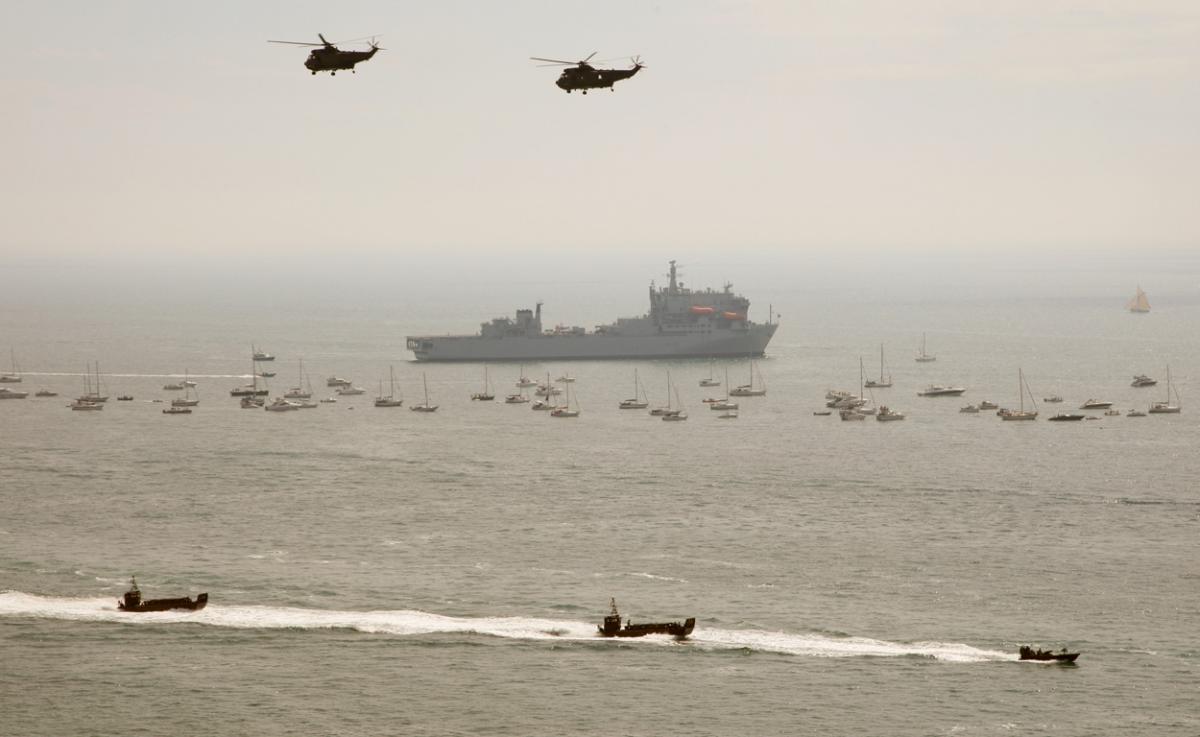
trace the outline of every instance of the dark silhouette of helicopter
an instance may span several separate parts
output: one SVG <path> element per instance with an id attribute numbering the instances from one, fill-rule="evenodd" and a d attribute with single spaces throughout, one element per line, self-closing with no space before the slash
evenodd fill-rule
<path id="1" fill-rule="evenodd" d="M 354 74 L 356 64 L 371 59 L 378 50 L 383 50 L 375 43 L 375 37 L 366 37 L 337 43 L 351 43 L 370 39 L 369 51 L 341 51 L 332 43 L 327 41 L 322 34 L 317 34 L 322 43 L 318 44 L 311 43 L 269 40 L 268 42 L 273 43 L 318 47 L 313 49 L 304 63 L 305 67 L 314 75 L 321 71 L 329 71 L 331 76 L 335 75 L 337 70 L 349 69 Z"/>
<path id="2" fill-rule="evenodd" d="M 588 63 L 597 52 L 593 53 L 581 61 L 573 62 L 535 57 L 530 58 L 536 61 L 550 62 L 539 66 L 566 66 L 556 82 L 557 86 L 568 93 L 580 89 L 585 96 L 588 89 L 607 88 L 611 91 L 615 82 L 632 77 L 644 67 L 637 56 L 632 58 L 633 66 L 628 69 L 597 69 Z"/>

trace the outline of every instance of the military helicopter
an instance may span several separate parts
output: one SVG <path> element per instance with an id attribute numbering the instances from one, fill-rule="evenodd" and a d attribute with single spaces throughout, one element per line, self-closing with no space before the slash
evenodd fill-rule
<path id="1" fill-rule="evenodd" d="M 378 50 L 383 50 L 375 43 L 375 37 L 366 37 L 337 43 L 352 43 L 369 39 L 370 51 L 343 51 L 338 49 L 334 43 L 329 42 L 319 33 L 320 44 L 311 43 L 270 40 L 267 42 L 274 43 L 318 47 L 313 49 L 304 63 L 314 76 L 320 71 L 329 71 L 332 77 L 339 70 L 349 69 L 353 74 L 355 64 L 371 59 Z"/>
<path id="2" fill-rule="evenodd" d="M 632 77 L 645 66 L 640 62 L 640 57 L 632 57 L 633 66 L 629 69 L 597 69 L 588 63 L 598 52 L 594 52 L 584 59 L 574 62 L 534 57 L 530 59 L 549 63 L 538 66 L 566 66 L 556 82 L 557 86 L 568 93 L 580 89 L 585 96 L 588 89 L 609 88 L 611 92 L 615 82 Z"/>

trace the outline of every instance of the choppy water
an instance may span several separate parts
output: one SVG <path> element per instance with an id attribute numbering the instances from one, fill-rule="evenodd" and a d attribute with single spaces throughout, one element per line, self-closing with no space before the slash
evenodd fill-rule
<path id="1" fill-rule="evenodd" d="M 383 301 L 322 294 L 281 309 L 242 293 L 237 308 L 166 299 L 160 309 L 102 294 L 86 312 L 30 297 L 6 303 L 2 325 L 27 373 L 23 388 L 54 387 L 62 397 L 0 402 L 0 734 L 601 734 L 1194 735 L 1200 731 L 1198 526 L 1200 409 L 1195 410 L 1200 302 L 1187 264 L 1169 286 L 1150 291 L 1156 312 L 1136 317 L 1120 310 L 1129 277 L 1121 268 L 1091 278 L 1104 286 L 1049 298 L 1028 284 L 1053 284 L 1055 275 L 1034 274 L 1014 299 L 997 286 L 936 301 L 903 291 L 793 289 L 779 276 L 758 290 L 743 276 L 738 287 L 786 315 L 763 369 L 769 396 L 743 400 L 741 418 L 723 422 L 700 404 L 707 362 L 599 363 L 525 367 L 530 376 L 571 371 L 584 416 L 554 421 L 525 407 L 469 402 L 483 379 L 479 366 L 422 366 L 406 362 L 402 335 L 427 329 L 463 330 L 563 285 L 510 285 L 489 302 L 416 293 Z M 1018 366 L 1038 396 L 1061 393 L 1069 410 L 1091 395 L 1142 408 L 1163 392 L 1128 387 L 1133 372 L 1163 378 L 1168 362 L 1184 402 L 1183 414 L 1070 423 L 1001 423 L 994 415 L 960 416 L 958 406 L 985 398 L 1014 405 Z M 327 374 L 347 375 L 371 391 L 311 410 L 282 414 L 243 410 L 226 394 L 246 372 L 251 341 L 277 354 L 275 388 L 292 386 L 301 354 L 319 397 Z M 876 371 L 878 342 L 885 341 L 896 387 L 876 394 L 910 415 L 901 423 L 848 423 L 812 415 L 829 387 L 855 387 L 859 354 Z M 694 637 L 613 642 L 592 637 L 612 595 L 635 621 L 698 617 Z M 657 404 L 670 369 L 692 418 L 677 424 L 615 408 L 631 391 L 635 364 Z M 148 596 L 211 593 L 203 612 L 123 615 L 114 606 L 133 571 Z M 85 362 L 100 360 L 109 392 L 138 397 L 91 414 L 66 410 Z M 423 371 L 440 410 L 432 415 L 373 408 L 369 400 L 392 362 L 406 400 L 418 398 Z M 594 321 L 643 309 L 638 295 L 611 307 L 613 280 L 570 284 Z M 198 381 L 201 405 L 191 416 L 163 417 L 161 384 L 185 371 Z M 1017 662 L 1023 642 L 1084 651 L 1076 668 Z M 915 391 L 931 381 L 967 384 L 963 399 L 923 399 Z M 918 365 L 910 357 L 923 329 L 938 362 Z M 489 371 L 502 395 L 521 367 L 500 364 Z M 742 381 L 746 362 L 717 363 L 717 376 Z"/>

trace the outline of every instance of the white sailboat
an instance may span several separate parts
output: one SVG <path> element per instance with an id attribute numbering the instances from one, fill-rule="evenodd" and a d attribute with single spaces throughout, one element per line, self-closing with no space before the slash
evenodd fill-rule
<path id="1" fill-rule="evenodd" d="M 756 362 L 751 359 L 750 368 L 750 382 L 745 385 L 741 385 L 733 389 L 729 393 L 730 396 L 746 397 L 757 396 L 764 396 L 767 392 L 765 382 L 757 368 Z M 758 384 L 754 383 L 757 377 Z"/>
<path id="2" fill-rule="evenodd" d="M 543 397 L 532 403 L 531 409 L 535 411 L 550 411 L 558 408 L 550 398 L 555 394 L 560 392 L 550 384 L 550 374 L 547 371 L 546 378 L 546 383 L 540 386 L 535 392 L 535 396 Z"/>
<path id="3" fill-rule="evenodd" d="M 565 402 L 563 406 L 556 407 L 550 411 L 549 416 L 559 418 L 578 418 L 581 412 L 576 398 L 573 408 L 572 405 L 572 394 L 570 390 L 570 384 L 575 380 L 571 379 L 566 383 Z"/>
<path id="4" fill-rule="evenodd" d="M 310 399 L 312 395 L 311 390 L 304 389 L 305 377 L 303 369 L 303 359 L 299 358 L 299 371 L 298 382 L 296 386 L 288 390 L 283 396 L 288 399 Z"/>
<path id="5" fill-rule="evenodd" d="M 434 405 L 430 403 L 426 374 L 422 374 L 424 390 L 424 402 L 421 404 L 412 405 L 410 408 L 412 411 L 430 413 L 434 412 L 438 409 L 438 405 Z"/>
<path id="6" fill-rule="evenodd" d="M 495 397 L 494 391 L 491 388 L 490 381 L 488 377 L 488 371 L 486 363 L 484 366 L 484 382 L 481 392 L 471 393 L 471 400 L 476 401 L 493 401 Z"/>
<path id="7" fill-rule="evenodd" d="M 185 385 L 185 395 L 181 398 L 172 399 L 171 404 L 172 407 L 191 407 L 198 406 L 199 402 L 198 394 L 193 391 L 193 387 Z"/>
<path id="8" fill-rule="evenodd" d="M 101 381 L 98 360 L 95 365 L 95 375 L 96 381 L 94 389 L 92 388 L 88 371 L 91 369 L 90 364 L 85 372 L 85 392 L 83 396 L 79 397 L 79 401 L 90 402 L 100 404 L 106 403 L 109 397 L 103 393 Z"/>
<path id="9" fill-rule="evenodd" d="M 522 389 L 538 385 L 536 384 L 538 383 L 524 375 L 524 367 L 522 364 L 519 377 L 515 385 L 517 387 Z"/>
<path id="10" fill-rule="evenodd" d="M 0 383 L 21 383 L 23 380 L 19 368 L 15 359 L 15 349 L 10 349 L 12 365 L 12 369 L 10 373 L 0 374 Z"/>
<path id="11" fill-rule="evenodd" d="M 847 403 L 844 407 L 839 410 L 839 415 L 842 421 L 857 421 L 865 419 L 866 416 L 875 414 L 875 408 L 865 409 L 866 402 L 862 399 L 863 389 L 863 379 L 864 371 L 862 359 L 860 355 L 860 389 L 859 396 L 856 401 Z"/>
<path id="12" fill-rule="evenodd" d="M 1136 294 L 1127 305 L 1130 312 L 1135 313 L 1148 313 L 1151 309 L 1146 293 L 1141 288 L 1139 284 L 1136 289 Z"/>
<path id="13" fill-rule="evenodd" d="M 1029 421 L 1036 420 L 1038 413 L 1036 409 L 1036 401 L 1023 376 L 1023 372 L 1019 367 L 1019 409 L 1014 411 L 1003 409 L 998 412 L 1003 421 Z M 1023 399 L 1027 393 L 1030 398 L 1033 409 L 1025 411 Z"/>
<path id="14" fill-rule="evenodd" d="M 679 397 L 677 387 L 673 387 L 674 391 L 676 409 L 671 410 L 662 415 L 661 420 L 669 422 L 673 422 L 684 421 L 688 419 L 688 415 L 684 409 Z"/>
<path id="15" fill-rule="evenodd" d="M 730 395 L 728 387 L 728 369 L 726 369 L 725 383 L 726 389 L 726 393 L 724 399 L 719 401 L 709 403 L 709 410 L 729 412 L 734 412 L 735 416 L 739 407 L 738 403 L 730 401 Z"/>
<path id="16" fill-rule="evenodd" d="M 634 376 L 635 380 L 635 390 L 633 398 L 622 400 L 619 405 L 619 409 L 643 409 L 648 407 L 648 400 L 639 379 L 637 369 L 635 368 Z"/>
<path id="17" fill-rule="evenodd" d="M 919 354 L 914 358 L 918 362 L 931 362 L 936 361 L 936 356 L 927 353 L 926 348 L 926 335 L 923 331 L 921 346 Z"/>
<path id="18" fill-rule="evenodd" d="M 658 407 L 650 409 L 649 414 L 652 416 L 665 416 L 673 411 L 671 402 L 672 386 L 669 370 L 667 373 L 667 401 L 665 407 Z"/>
<path id="19" fill-rule="evenodd" d="M 713 375 L 713 368 L 715 361 L 714 359 L 710 359 L 710 367 L 709 376 L 705 379 L 701 379 L 698 386 L 705 387 L 712 387 L 719 386 L 720 382 L 716 380 Z"/>
<path id="20" fill-rule="evenodd" d="M 1154 414 L 1175 414 L 1181 412 L 1181 404 L 1177 389 L 1173 385 L 1170 370 L 1168 365 L 1167 370 L 1167 393 L 1166 400 L 1162 402 L 1155 402 L 1150 405 L 1148 412 Z M 1171 396 L 1173 390 L 1174 391 L 1176 403 L 1171 405 Z"/>
<path id="21" fill-rule="evenodd" d="M 892 378 L 889 373 L 885 380 L 884 373 L 884 347 L 881 342 L 880 353 L 880 377 L 878 381 L 872 380 L 867 380 L 865 386 L 871 388 L 889 388 L 893 386 Z"/>
<path id="22" fill-rule="evenodd" d="M 382 391 L 382 380 L 380 383 L 379 395 L 374 402 L 374 406 L 379 407 L 401 407 L 404 401 L 395 397 L 394 376 L 394 367 L 389 365 L 389 393 L 385 396 Z"/>

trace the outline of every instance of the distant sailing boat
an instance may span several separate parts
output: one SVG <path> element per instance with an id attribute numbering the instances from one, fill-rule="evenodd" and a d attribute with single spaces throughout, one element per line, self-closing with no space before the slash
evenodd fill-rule
<path id="1" fill-rule="evenodd" d="M 879 381 L 871 380 L 867 380 L 865 386 L 869 388 L 888 388 L 893 386 L 891 376 L 889 373 L 885 381 L 884 375 L 884 348 L 881 342 L 880 355 L 880 376 Z"/>
<path id="2" fill-rule="evenodd" d="M 1171 403 L 1171 396 L 1173 388 L 1169 366 L 1167 368 L 1167 394 L 1166 401 L 1162 402 L 1154 402 L 1148 410 L 1149 413 L 1158 414 L 1177 413 L 1181 413 L 1181 404 L 1177 389 L 1174 389 L 1176 402 L 1173 406 Z"/>
<path id="3" fill-rule="evenodd" d="M 653 416 L 664 416 L 674 411 L 671 404 L 671 399 L 672 385 L 669 370 L 667 373 L 667 402 L 665 407 L 657 407 L 650 410 L 649 414 Z"/>
<path id="4" fill-rule="evenodd" d="M 699 386 L 704 387 L 712 387 L 719 386 L 721 382 L 714 379 L 713 370 L 714 359 L 710 359 L 710 369 L 708 378 L 699 380 Z"/>
<path id="5" fill-rule="evenodd" d="M 661 416 L 661 420 L 670 422 L 685 421 L 688 419 L 688 414 L 684 411 L 682 403 L 679 398 L 677 387 L 672 387 L 674 391 L 676 409 L 669 410 Z"/>
<path id="6" fill-rule="evenodd" d="M 434 412 L 438 409 L 438 405 L 430 405 L 429 396 L 426 376 L 423 372 L 424 402 L 420 404 L 413 405 L 409 408 L 413 411 L 430 413 Z"/>
<path id="7" fill-rule="evenodd" d="M 755 362 L 751 359 L 750 366 L 750 383 L 739 386 L 729 392 L 730 396 L 746 397 L 766 395 L 766 387 L 760 372 L 758 370 Z M 759 383 L 756 388 L 755 381 L 756 377 Z"/>
<path id="8" fill-rule="evenodd" d="M 735 417 L 739 407 L 738 403 L 731 401 L 728 387 L 729 383 L 728 376 L 728 368 L 726 368 L 725 382 L 726 390 L 725 399 L 718 401 L 709 403 L 710 410 L 720 410 L 726 412 L 733 412 Z"/>
<path id="9" fill-rule="evenodd" d="M 1038 413 L 1036 409 L 1036 402 L 1030 389 L 1023 376 L 1023 371 L 1019 368 L 1019 409 L 1015 411 L 1011 410 L 1001 410 L 999 414 L 1004 421 L 1027 421 L 1036 420 Z M 1024 410 L 1023 398 L 1028 393 L 1034 408 L 1030 410 Z"/>
<path id="10" fill-rule="evenodd" d="M 0 383 L 21 383 L 23 380 L 15 358 L 15 349 L 10 349 L 12 364 L 12 373 L 0 374 Z"/>
<path id="11" fill-rule="evenodd" d="M 1129 311 L 1135 313 L 1149 313 L 1151 308 L 1146 294 L 1141 288 L 1138 284 L 1135 295 L 1128 304 Z"/>
<path id="12" fill-rule="evenodd" d="M 646 399 L 644 387 L 642 386 L 635 367 L 635 390 L 633 398 L 622 400 L 619 404 L 619 409 L 643 409 L 648 407 L 648 400 Z"/>
<path id="13" fill-rule="evenodd" d="M 936 361 L 936 356 L 928 354 L 926 351 L 926 336 L 923 331 L 920 352 L 915 359 L 918 362 L 932 362 Z"/>
<path id="14" fill-rule="evenodd" d="M 374 407 L 397 407 L 402 406 L 404 400 L 395 398 L 394 377 L 394 367 L 389 365 L 389 392 L 386 396 L 382 392 L 382 383 L 380 380 L 379 393 L 374 402 Z"/>
<path id="15" fill-rule="evenodd" d="M 484 368 L 484 379 L 482 391 L 471 394 L 471 400 L 476 401 L 494 401 L 495 395 L 491 388 L 488 373 L 487 365 L 485 363 Z"/>
<path id="16" fill-rule="evenodd" d="M 570 385 L 574 380 L 568 377 L 565 395 L 565 404 L 554 408 L 549 413 L 550 417 L 563 418 L 579 418 L 581 411 L 576 398 L 573 409 L 572 407 L 572 394 L 570 389 Z"/>

